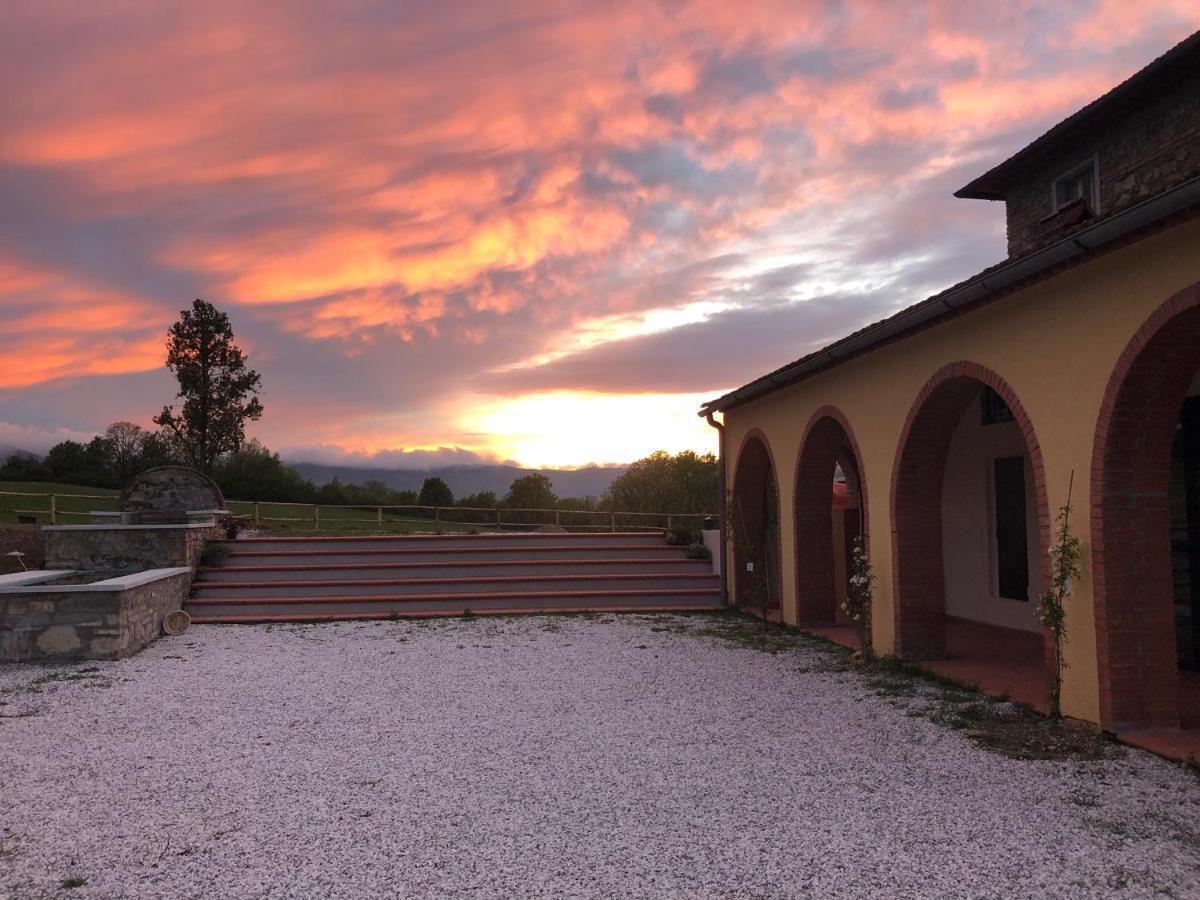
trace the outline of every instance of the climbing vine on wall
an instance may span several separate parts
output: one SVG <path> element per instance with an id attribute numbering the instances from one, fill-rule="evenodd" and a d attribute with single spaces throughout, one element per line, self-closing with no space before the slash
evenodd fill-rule
<path id="1" fill-rule="evenodd" d="M 874 657 L 872 638 L 872 610 L 875 579 L 867 553 L 864 537 L 860 536 L 854 541 L 846 598 L 842 605 L 843 610 L 854 626 L 858 635 L 864 662 L 870 662 Z"/>

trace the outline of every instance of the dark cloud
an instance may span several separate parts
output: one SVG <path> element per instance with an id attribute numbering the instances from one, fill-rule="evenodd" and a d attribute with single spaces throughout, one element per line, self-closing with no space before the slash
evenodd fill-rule
<path id="1" fill-rule="evenodd" d="M 492 374 L 476 382 L 480 390 L 512 395 L 555 388 L 621 393 L 704 392 L 739 384 L 815 350 L 869 322 L 881 318 L 896 307 L 896 300 L 883 293 L 876 295 L 839 295 L 765 307 L 745 307 L 718 313 L 703 321 L 659 332 L 608 343 L 543 365 Z"/>
<path id="2" fill-rule="evenodd" d="M 921 106 L 936 106 L 939 102 L 939 91 L 936 84 L 917 84 L 902 88 L 893 85 L 884 89 L 879 96 L 881 106 L 890 110 L 908 109 Z"/>
<path id="3" fill-rule="evenodd" d="M 755 94 L 768 94 L 777 86 L 768 71 L 769 62 L 765 57 L 755 52 L 744 51 L 736 53 L 715 53 L 705 60 L 701 68 L 698 90 L 701 94 L 720 98 L 725 101 L 736 102 Z"/>
<path id="4" fill-rule="evenodd" d="M 635 148 L 615 148 L 607 154 L 608 160 L 619 169 L 633 176 L 640 185 L 651 188 L 668 187 L 682 195 L 703 200 L 707 200 L 744 190 L 751 185 L 755 177 L 753 169 L 747 166 L 733 163 L 715 167 L 707 167 L 689 152 L 689 148 L 678 143 L 657 143 Z"/>

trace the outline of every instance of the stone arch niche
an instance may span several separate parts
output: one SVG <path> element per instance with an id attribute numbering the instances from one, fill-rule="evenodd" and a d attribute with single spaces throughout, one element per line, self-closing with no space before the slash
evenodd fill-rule
<path id="1" fill-rule="evenodd" d="M 797 624 L 814 626 L 831 625 L 838 619 L 839 575 L 843 581 L 847 567 L 846 537 L 854 536 L 837 527 L 834 517 L 843 511 L 835 506 L 835 473 L 839 468 L 845 477 L 846 511 L 853 514 L 855 530 L 865 536 L 867 525 L 866 495 L 857 443 L 846 417 L 834 407 L 823 407 L 812 416 L 806 429 L 797 458 L 794 509 L 796 541 Z M 835 536 L 844 536 L 840 546 Z"/>
<path id="2" fill-rule="evenodd" d="M 225 502 L 220 488 L 212 478 L 191 467 L 176 465 L 170 465 L 149 469 L 138 474 L 123 487 L 119 501 L 123 522 L 127 524 L 180 524 L 189 522 L 188 512 L 210 512 L 224 510 Z"/>
<path id="3" fill-rule="evenodd" d="M 947 651 L 947 601 L 943 523 L 944 503 L 956 503 L 956 497 L 943 497 L 945 477 L 953 439 L 967 412 L 979 399 L 986 386 L 1002 400 L 1020 432 L 1032 477 L 1033 510 L 1036 514 L 1036 535 L 1025 533 L 1037 556 L 1041 584 L 1048 583 L 1049 520 L 1042 455 L 1031 421 L 1012 388 L 997 373 L 972 362 L 956 362 L 941 369 L 926 383 L 912 404 L 896 451 L 891 494 L 891 520 L 893 535 L 893 579 L 896 655 L 911 659 L 944 659 Z M 1049 653 L 1034 665 L 1049 672 Z M 1036 604 L 1036 596 L 1028 596 L 1026 603 Z M 1030 566 L 1030 581 L 1035 570 Z"/>
<path id="4" fill-rule="evenodd" d="M 778 609 L 780 604 L 779 574 L 781 566 L 778 524 L 779 496 L 774 459 L 765 435 L 756 429 L 748 433 L 738 454 L 729 511 L 729 526 L 733 547 L 735 583 L 734 604 L 742 608 L 755 609 L 760 603 L 755 591 L 766 591 L 767 609 Z"/>
<path id="5" fill-rule="evenodd" d="M 1143 325 L 1123 351 L 1108 382 L 1097 423 L 1092 462 L 1092 556 L 1101 721 L 1111 731 L 1179 726 L 1181 718 L 1179 696 L 1180 678 L 1175 619 L 1176 587 L 1173 566 L 1171 507 L 1172 453 L 1178 431 L 1183 429 L 1181 414 L 1200 366 L 1200 287 L 1198 283 L 1168 299 Z"/>

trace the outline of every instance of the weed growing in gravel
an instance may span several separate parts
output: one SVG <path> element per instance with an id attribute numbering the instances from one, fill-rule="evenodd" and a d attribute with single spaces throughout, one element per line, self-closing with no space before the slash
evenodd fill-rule
<path id="1" fill-rule="evenodd" d="M 88 882 L 87 878 L 80 876 L 68 876 L 60 881 L 60 888 L 68 890 L 86 886 Z"/>
<path id="2" fill-rule="evenodd" d="M 40 686 L 56 683 L 80 681 L 88 680 L 98 669 L 93 667 L 84 670 L 52 672 L 35 678 L 30 684 Z"/>
<path id="3" fill-rule="evenodd" d="M 991 697 L 939 675 L 887 658 L 873 664 L 864 671 L 866 686 L 880 697 L 903 698 L 908 701 L 909 715 L 922 716 L 937 724 L 959 731 L 980 747 L 1014 759 L 1095 760 L 1114 758 L 1122 752 L 1117 746 L 1086 724 L 1060 719 L 1049 719 L 1022 705 L 1009 702 L 1006 698 Z"/>
<path id="4" fill-rule="evenodd" d="M 739 612 L 732 611 L 717 613 L 701 613 L 675 617 L 676 621 L 653 627 L 663 630 L 712 639 L 734 646 L 768 653 L 773 655 L 803 650 L 820 651 L 824 659 L 821 664 L 805 671 L 844 671 L 851 667 L 851 652 L 845 648 L 785 625 L 773 624 L 764 630 L 762 620 Z"/>
<path id="5" fill-rule="evenodd" d="M 1085 808 L 1097 808 L 1101 806 L 1100 802 L 1097 795 L 1091 792 L 1081 790 L 1077 790 L 1069 796 L 1070 802 L 1077 806 Z"/>

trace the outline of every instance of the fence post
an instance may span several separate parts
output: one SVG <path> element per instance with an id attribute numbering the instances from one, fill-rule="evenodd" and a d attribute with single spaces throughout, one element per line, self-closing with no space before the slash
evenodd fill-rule
<path id="1" fill-rule="evenodd" d="M 501 508 L 496 508 L 496 527 L 499 531 L 502 527 L 502 513 Z"/>
<path id="2" fill-rule="evenodd" d="M 50 522 L 52 525 L 56 524 L 57 514 L 57 509 L 56 494 L 49 494 L 49 512 Z"/>
<path id="3" fill-rule="evenodd" d="M 667 514 L 667 522 L 666 527 L 669 532 L 672 528 L 673 518 L 672 514 Z"/>
<path id="4" fill-rule="evenodd" d="M 380 505 L 376 510 L 377 515 L 376 516 L 377 526 L 382 526 L 383 522 L 383 509 Z"/>
<path id="5" fill-rule="evenodd" d="M 561 511 L 556 509 L 554 519 L 554 523 L 556 527 L 561 527 Z"/>
<path id="6" fill-rule="evenodd" d="M 254 506 L 254 519 L 256 527 L 261 526 L 261 510 L 259 501 L 255 501 Z"/>
<path id="7" fill-rule="evenodd" d="M 616 532 L 616 512 L 611 510 L 610 515 L 610 529 L 612 532 Z"/>
<path id="8" fill-rule="evenodd" d="M 441 530 L 441 507 L 434 507 L 435 517 L 435 530 Z"/>
<path id="9" fill-rule="evenodd" d="M 314 521 L 313 530 L 315 531 L 319 530 L 320 526 L 320 508 L 318 504 L 314 504 L 314 514 L 313 523 Z"/>

